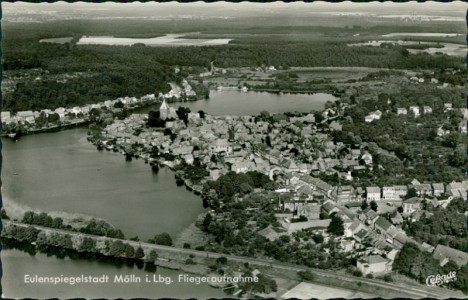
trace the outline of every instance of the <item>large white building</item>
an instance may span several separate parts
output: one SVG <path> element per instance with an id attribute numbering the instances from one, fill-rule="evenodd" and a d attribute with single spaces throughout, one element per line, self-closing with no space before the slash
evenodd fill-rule
<path id="1" fill-rule="evenodd" d="M 367 187 L 366 190 L 367 194 L 367 198 L 365 198 L 369 201 L 373 201 L 372 200 L 378 201 L 381 200 L 381 192 L 380 187 Z"/>

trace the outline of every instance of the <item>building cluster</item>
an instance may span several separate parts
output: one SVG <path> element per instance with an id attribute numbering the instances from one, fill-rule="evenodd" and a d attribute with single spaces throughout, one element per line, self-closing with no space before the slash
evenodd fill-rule
<path id="1" fill-rule="evenodd" d="M 123 108 L 129 109 L 160 102 L 162 99 L 179 99 L 182 97 L 196 97 L 196 93 L 186 80 L 182 80 L 181 84 L 170 83 L 171 90 L 165 94 L 160 93 L 160 95 L 150 94 L 140 97 L 122 97 L 112 100 L 107 100 L 103 102 L 74 107 L 70 108 L 60 107 L 53 110 L 49 109 L 45 109 L 38 111 L 19 111 L 15 114 L 8 111 L 1 111 L 1 122 L 5 125 L 20 125 L 35 129 L 38 118 L 44 117 L 48 120 L 51 120 L 47 125 L 56 125 L 59 120 L 61 124 L 74 123 L 87 120 L 92 109 L 100 109 L 104 108 L 113 111 L 119 111 Z M 49 118 L 52 114 L 56 118 Z M 172 112 L 175 114 L 175 110 Z"/>
<path id="2" fill-rule="evenodd" d="M 2 123 L 7 125 L 16 124 L 31 126 L 35 125 L 37 120 L 43 115 L 47 118 L 52 115 L 56 115 L 56 120 L 62 123 L 66 123 L 77 118 L 83 119 L 87 119 L 91 110 L 105 108 L 114 111 L 116 103 L 121 102 L 124 107 L 130 107 L 145 103 L 153 102 L 157 100 L 154 94 L 147 95 L 140 98 L 132 97 L 124 97 L 113 100 L 108 100 L 99 103 L 69 108 L 60 107 L 54 110 L 49 109 L 45 109 L 38 111 L 20 111 L 15 114 L 13 114 L 7 111 L 1 112 L 1 117 Z"/>
<path id="3" fill-rule="evenodd" d="M 410 216 L 415 219 L 422 208 L 422 200 L 432 201 L 435 206 L 445 206 L 455 197 L 466 198 L 467 182 L 453 182 L 447 185 L 440 183 L 423 183 L 413 180 L 410 185 L 356 188 L 350 185 L 333 186 L 313 175 L 322 173 L 335 174 L 344 179 L 352 180 L 351 171 L 372 169 L 373 165 L 372 156 L 361 145 L 353 148 L 332 141 L 329 130 L 316 125 L 313 115 L 289 118 L 284 115 L 273 115 L 273 124 L 251 116 L 214 116 L 189 112 L 187 125 L 174 116 L 175 112 L 164 100 L 160 110 L 160 116 L 166 119 L 165 128 L 146 128 L 147 116 L 135 114 L 124 120 L 117 120 L 103 129 L 101 141 L 110 147 L 121 149 L 133 149 L 135 154 L 151 161 L 151 149 L 157 148 L 159 153 L 172 155 L 173 161 L 165 163 L 174 166 L 183 161 L 192 165 L 197 158 L 207 169 L 210 175 L 202 181 L 215 180 L 228 172 L 244 173 L 250 171 L 258 171 L 275 180 L 280 186 L 275 192 L 278 209 L 277 217 L 283 229 L 279 231 L 270 226 L 257 233 L 273 240 L 284 234 L 292 234 L 303 229 L 312 230 L 329 238 L 327 229 L 332 219 L 326 216 L 339 215 L 344 222 L 345 234 L 339 243 L 342 251 L 358 258 L 358 267 L 363 273 L 376 275 L 391 271 L 393 260 L 405 242 L 412 242 L 425 251 L 434 251 L 433 247 L 421 245 L 407 236 L 401 227 L 403 216 Z M 360 209 L 363 200 L 380 202 L 384 200 L 402 203 L 403 213 L 395 212 L 389 221 L 370 208 Z M 416 197 L 402 201 L 412 187 L 416 190 Z M 300 217 L 305 217 L 306 221 L 296 222 Z M 167 128 L 176 136 L 167 135 Z"/>

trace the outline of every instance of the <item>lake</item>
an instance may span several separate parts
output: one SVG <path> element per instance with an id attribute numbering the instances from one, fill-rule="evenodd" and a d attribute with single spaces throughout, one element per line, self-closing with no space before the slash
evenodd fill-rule
<path id="1" fill-rule="evenodd" d="M 205 211 L 200 197 L 176 185 L 173 172 L 164 167 L 155 175 L 149 166 L 141 160 L 126 161 L 122 154 L 106 151 L 100 152 L 86 140 L 87 132 L 86 128 L 77 128 L 59 132 L 24 136 L 17 142 L 3 138 L 3 152 L 4 160 L 2 172 L 3 186 L 3 200 L 8 212 L 13 211 L 17 213 L 26 209 L 35 209 L 46 212 L 59 211 L 84 214 L 103 218 L 122 230 L 127 237 L 138 235 L 143 241 L 161 232 L 168 232 L 173 238 L 194 221 L 197 215 Z M 145 272 L 134 267 L 123 266 L 119 268 L 112 264 L 83 259 L 75 260 L 50 257 L 43 254 L 32 256 L 17 250 L 4 250 L 2 256 L 4 273 L 3 284 L 5 296 L 15 298 L 71 298 L 76 297 L 101 298 L 162 297 L 185 298 L 193 297 L 203 299 L 213 297 L 220 298 L 225 297 L 224 292 L 202 284 L 198 285 L 178 283 L 170 285 L 124 284 L 66 285 L 26 284 L 23 279 L 25 274 L 62 275 L 98 275 L 133 274 L 144 276 Z M 239 114 L 246 115 L 257 114 L 264 110 L 276 113 L 291 111 L 306 112 L 323 109 L 325 102 L 336 100 L 332 95 L 324 94 L 305 95 L 297 94 L 277 94 L 230 91 L 213 91 L 210 100 L 170 104 L 174 106 L 182 105 L 190 107 L 192 111 L 203 110 L 214 115 Z M 179 272 L 158 268 L 158 272 L 175 279 Z M 144 110 L 158 109 L 159 105 Z"/>
<path id="2" fill-rule="evenodd" d="M 424 49 L 408 49 L 409 52 L 414 54 L 419 53 L 425 52 L 429 54 L 443 53 L 452 56 L 456 56 L 465 57 L 468 47 L 465 45 L 450 43 L 436 43 L 444 46 L 440 48 L 431 47 Z M 351 43 L 346 46 L 370 46 L 379 47 L 383 43 L 391 43 L 400 45 L 431 44 L 437 44 L 434 42 L 424 42 L 414 41 L 392 40 L 382 40 L 378 41 L 372 41 L 360 43 Z"/>
<path id="3" fill-rule="evenodd" d="M 279 94 L 263 92 L 243 92 L 235 90 L 219 90 L 210 92 L 210 99 L 197 101 L 180 103 L 180 102 L 169 104 L 174 107 L 182 106 L 190 108 L 191 112 L 195 112 L 202 110 L 211 115 L 256 115 L 265 110 L 273 114 L 288 112 L 309 112 L 313 110 L 323 110 L 327 101 L 335 101 L 336 99 L 333 95 L 322 93 L 310 94 Z M 138 110 L 139 113 L 146 113 L 152 110 L 159 110 L 159 104 Z"/>
<path id="4" fill-rule="evenodd" d="M 109 36 L 85 36 L 81 37 L 77 44 L 80 45 L 88 45 L 92 44 L 105 45 L 124 45 L 128 46 L 133 45 L 139 43 L 149 46 L 161 47 L 164 46 L 201 46 L 224 45 L 229 43 L 232 39 L 190 39 L 182 38 L 185 34 L 168 34 L 163 36 L 150 38 L 125 38 Z"/>
<path id="5" fill-rule="evenodd" d="M 95 146 L 86 140 L 87 130 L 83 128 L 79 128 L 59 132 L 26 136 L 16 143 L 9 139 L 3 139 L 4 163 L 2 173 L 4 202 L 7 209 L 14 203 L 47 212 L 52 211 L 60 211 L 85 214 L 105 219 L 124 232 L 125 236 L 130 237 L 137 235 L 145 240 L 161 232 L 168 232 L 173 238 L 194 221 L 197 215 L 204 211 L 201 198 L 181 187 L 176 186 L 173 172 L 166 168 L 161 168 L 157 174 L 153 173 L 150 167 L 141 160 L 126 162 L 122 154 L 113 152 L 98 152 Z"/>
<path id="6" fill-rule="evenodd" d="M 390 34 L 385 34 L 381 36 L 384 37 L 388 37 L 403 36 L 407 36 L 426 37 L 454 37 L 459 36 L 464 34 L 454 33 L 388 33 Z"/>
<path id="7" fill-rule="evenodd" d="M 169 285 L 158 283 L 114 283 L 113 280 L 116 275 L 134 275 L 143 279 L 147 275 L 151 274 L 134 266 L 130 267 L 125 265 L 118 267 L 111 263 L 87 259 L 60 259 L 40 253 L 33 256 L 19 250 L 14 249 L 2 251 L 2 259 L 4 274 L 2 280 L 3 293 L 6 298 L 26 298 L 41 299 L 56 298 L 60 299 L 79 298 L 97 298 L 112 299 L 121 298 L 125 299 L 136 298 L 176 298 L 180 299 L 195 298 L 199 299 L 216 298 L 223 298 L 227 295 L 220 289 L 215 289 L 204 283 L 199 284 L 178 282 L 178 277 L 181 272 L 162 268 L 158 268 L 156 274 L 171 278 L 174 282 Z M 78 283 L 73 285 L 65 284 L 51 284 L 25 283 L 25 275 L 37 275 L 44 276 L 82 276 L 97 276 L 108 275 L 111 282 L 107 283 L 96 283 L 92 284 Z"/>

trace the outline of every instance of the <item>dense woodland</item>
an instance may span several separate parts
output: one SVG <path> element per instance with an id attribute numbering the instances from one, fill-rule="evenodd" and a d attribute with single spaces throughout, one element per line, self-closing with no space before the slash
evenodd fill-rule
<path id="1" fill-rule="evenodd" d="M 468 233 L 466 229 L 466 218 L 464 214 L 466 209 L 468 208 L 466 203 L 461 198 L 457 198 L 450 203 L 446 209 L 442 208 L 429 208 L 430 215 L 422 218 L 414 223 L 410 222 L 405 223 L 403 228 L 407 231 L 409 235 L 413 236 L 418 240 L 436 246 L 439 244 L 445 245 L 462 251 L 466 251 L 467 245 Z"/>
<path id="2" fill-rule="evenodd" d="M 397 256 L 393 265 L 394 270 L 407 276 L 415 279 L 422 283 L 426 283 L 427 276 L 439 274 L 442 275 L 447 274 L 456 270 L 456 281 L 446 284 L 448 287 L 464 291 L 466 293 L 467 289 L 466 284 L 466 279 L 468 275 L 468 267 L 466 266 L 459 268 L 454 262 L 450 261 L 445 265 L 442 268 L 439 261 L 433 258 L 431 254 L 420 250 L 417 246 L 411 243 L 406 243 L 400 252 Z"/>
<path id="3" fill-rule="evenodd" d="M 93 26 L 76 21 L 71 23 L 63 22 L 54 22 L 37 25 L 33 28 L 25 24 L 8 24 L 4 30 L 3 51 L 3 65 L 5 72 L 5 78 L 27 75 L 28 70 L 40 70 L 41 76 L 15 80 L 20 83 L 13 87 L 13 91 L 4 95 L 5 110 L 17 111 L 30 109 L 35 110 L 63 106 L 68 107 L 112 99 L 122 96 L 136 96 L 169 91 L 167 82 L 180 80 L 185 73 L 176 75 L 172 67 L 176 65 L 181 66 L 208 67 L 212 61 L 219 67 L 254 67 L 264 65 L 270 65 L 286 67 L 300 66 L 305 67 L 344 67 L 351 66 L 405 69 L 431 69 L 462 68 L 464 64 L 463 58 L 444 55 L 411 54 L 403 47 L 346 47 L 350 33 L 366 31 L 375 34 L 388 32 L 391 27 L 379 26 L 364 28 L 357 26 L 329 27 L 325 26 L 313 27 L 307 26 L 287 27 L 246 27 L 242 24 L 237 24 L 237 29 L 242 34 L 234 34 L 235 30 L 223 27 L 226 34 L 231 32 L 235 38 L 229 45 L 194 47 L 148 47 L 142 44 L 129 46 L 75 45 L 82 34 L 102 34 L 110 32 L 117 35 L 131 36 L 137 25 L 144 29 L 149 25 L 131 21 L 124 30 L 112 22 L 92 22 Z M 171 31 L 172 24 L 162 22 L 148 30 L 147 34 L 156 36 Z M 63 44 L 39 43 L 40 38 L 59 37 L 69 36 L 74 37 L 71 42 Z M 211 20 L 195 25 L 212 33 L 201 37 L 215 38 L 220 28 L 210 27 Z M 72 74 L 79 71 L 80 75 L 66 80 L 57 79 L 57 75 Z M 182 22 L 177 30 L 182 30 L 189 25 Z M 311 36 L 307 29 L 317 31 Z M 290 40 L 291 36 L 297 36 L 298 40 Z M 298 35 L 289 35 L 288 32 L 296 32 Z M 340 34 L 350 31 L 348 35 L 340 36 Z M 277 35 L 270 34 L 277 31 Z"/>

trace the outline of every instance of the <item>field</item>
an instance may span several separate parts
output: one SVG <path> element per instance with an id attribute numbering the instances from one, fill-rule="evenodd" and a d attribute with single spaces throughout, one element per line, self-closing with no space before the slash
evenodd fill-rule
<path id="1" fill-rule="evenodd" d="M 42 39 L 38 42 L 45 43 L 52 43 L 63 44 L 71 42 L 71 40 L 74 38 L 70 37 L 64 37 L 62 38 L 56 38 Z"/>
<path id="2" fill-rule="evenodd" d="M 82 36 L 76 45 L 102 45 L 125 46 L 129 46 L 137 44 L 143 44 L 154 47 L 176 46 L 208 46 L 228 44 L 232 39 L 187 39 L 183 38 L 183 34 L 168 34 L 163 36 L 148 38 L 133 38 L 125 37 L 103 36 Z"/>

